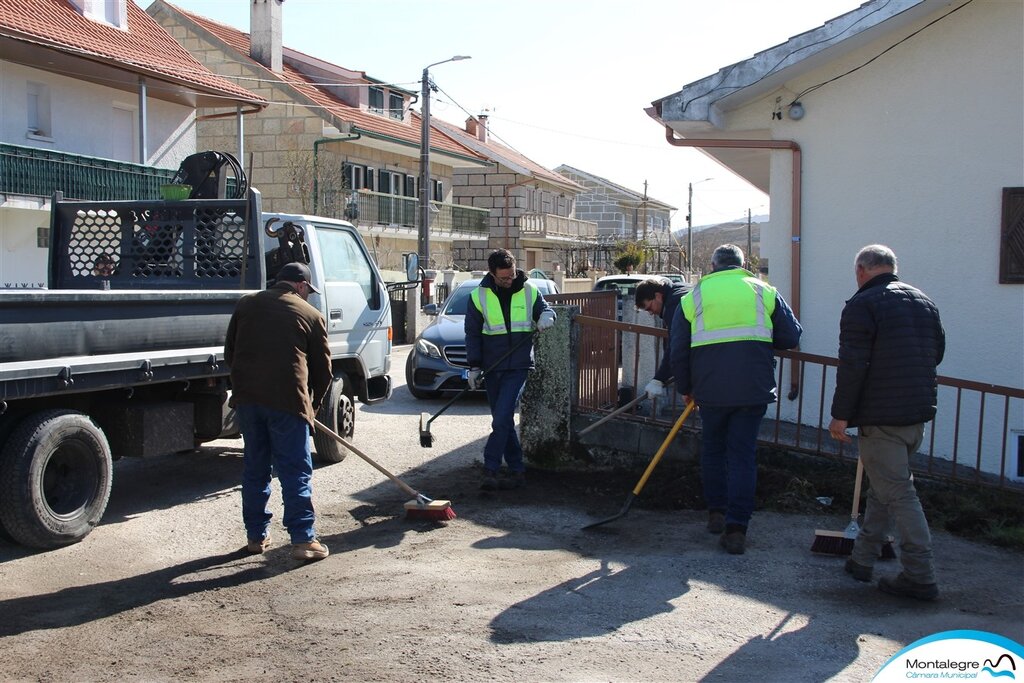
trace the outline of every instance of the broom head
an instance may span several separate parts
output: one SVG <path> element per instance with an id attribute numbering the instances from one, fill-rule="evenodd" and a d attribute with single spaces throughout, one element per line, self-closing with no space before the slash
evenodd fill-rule
<path id="1" fill-rule="evenodd" d="M 431 521 L 448 521 L 456 518 L 456 514 L 452 508 L 450 501 L 444 500 L 438 500 L 422 501 L 418 499 L 413 499 L 404 504 L 407 519 L 411 519 Z"/>
<path id="2" fill-rule="evenodd" d="M 855 538 L 849 538 L 845 532 L 838 532 L 819 529 L 815 531 L 815 537 L 811 547 L 811 552 L 816 553 L 841 556 L 849 556 L 852 552 L 855 540 Z"/>
<path id="3" fill-rule="evenodd" d="M 422 412 L 420 416 L 420 421 L 419 434 L 421 447 L 426 448 L 432 447 L 434 438 L 429 430 L 430 413 Z"/>

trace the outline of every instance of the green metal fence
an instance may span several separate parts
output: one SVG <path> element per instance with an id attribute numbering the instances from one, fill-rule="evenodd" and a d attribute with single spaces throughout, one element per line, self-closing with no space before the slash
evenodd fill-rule
<path id="1" fill-rule="evenodd" d="M 93 200 L 160 199 L 159 185 L 168 183 L 176 171 L 111 160 L 0 143 L 0 193 L 48 197 L 59 190 L 69 199 Z"/>

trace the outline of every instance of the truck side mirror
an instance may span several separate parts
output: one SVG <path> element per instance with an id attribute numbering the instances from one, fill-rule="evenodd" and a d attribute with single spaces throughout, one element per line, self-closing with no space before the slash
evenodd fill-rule
<path id="1" fill-rule="evenodd" d="M 415 282 L 419 281 L 419 258 L 417 253 L 404 253 L 404 261 L 407 281 L 411 282 Z"/>

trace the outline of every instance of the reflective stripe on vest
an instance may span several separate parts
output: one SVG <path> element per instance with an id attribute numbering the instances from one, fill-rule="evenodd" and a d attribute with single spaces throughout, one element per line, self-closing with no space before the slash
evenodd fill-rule
<path id="1" fill-rule="evenodd" d="M 690 293 L 681 299 L 680 306 L 691 326 L 691 347 L 739 341 L 758 341 L 771 343 L 773 335 L 772 315 L 775 307 L 776 290 L 758 279 L 747 271 L 737 268 L 711 274 L 701 279 Z M 714 304 L 710 321 L 706 315 L 704 301 L 705 289 L 713 293 Z"/>
<path id="2" fill-rule="evenodd" d="M 533 305 L 536 298 L 536 291 L 531 283 L 524 283 L 523 289 L 512 294 L 510 305 L 511 324 L 507 327 L 498 297 L 489 287 L 478 287 L 472 293 L 471 297 L 474 304 L 481 313 L 483 318 L 482 333 L 486 335 L 499 335 L 511 332 L 531 332 L 533 323 L 532 316 Z"/>

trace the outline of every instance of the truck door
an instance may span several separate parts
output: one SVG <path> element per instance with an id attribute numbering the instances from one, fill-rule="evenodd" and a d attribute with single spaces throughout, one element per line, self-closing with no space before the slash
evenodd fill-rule
<path id="1" fill-rule="evenodd" d="M 318 224 L 316 228 L 318 249 L 321 261 L 324 287 L 321 306 L 326 322 L 333 355 L 359 355 L 365 363 L 370 376 L 386 372 L 385 364 L 391 347 L 386 334 L 390 323 L 389 306 L 376 273 L 357 233 L 353 230 Z"/>

